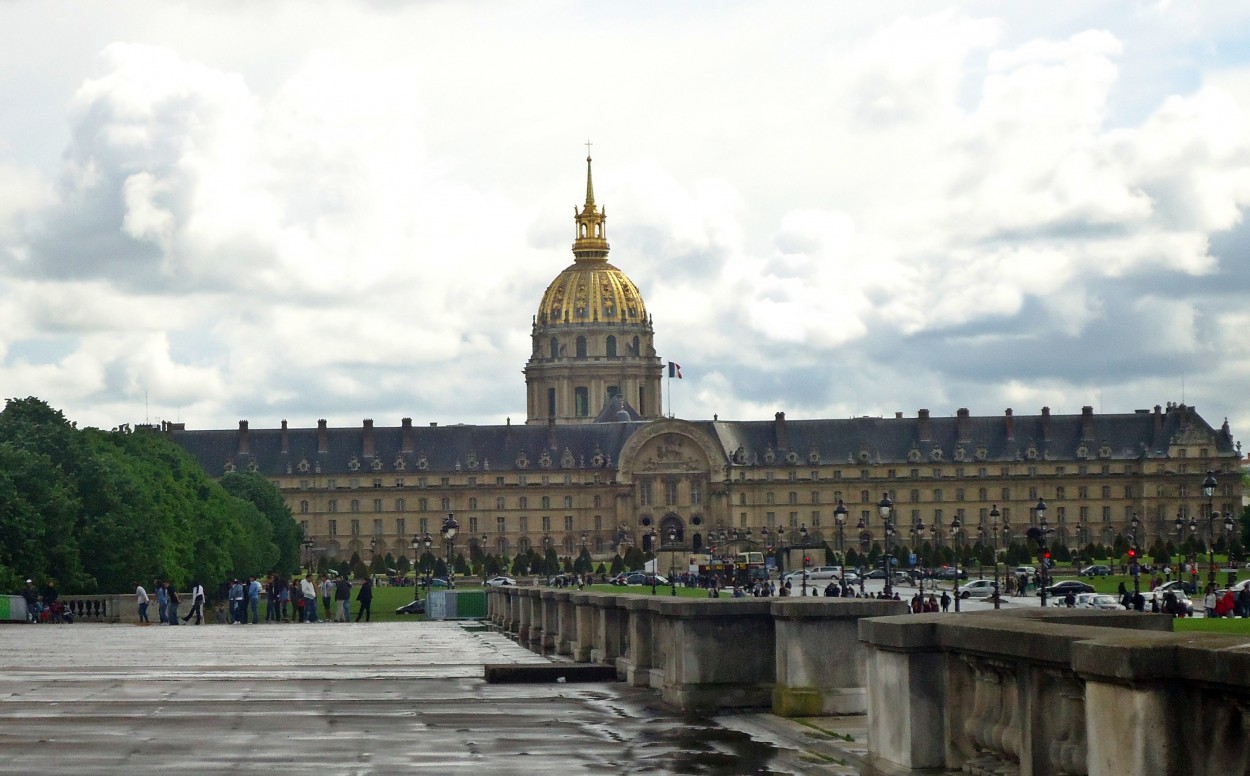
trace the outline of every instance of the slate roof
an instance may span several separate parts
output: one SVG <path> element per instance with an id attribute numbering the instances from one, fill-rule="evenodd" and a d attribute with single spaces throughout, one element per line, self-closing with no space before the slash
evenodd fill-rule
<path id="1" fill-rule="evenodd" d="M 786 420 L 782 412 L 772 421 L 690 421 L 722 445 L 725 456 L 736 465 L 864 465 L 896 463 L 900 466 L 1038 460 L 1122 460 L 1166 456 L 1174 439 L 1192 439 L 1194 447 L 1214 438 L 1216 456 L 1240 456 L 1227 425 L 1215 430 L 1190 407 L 1170 404 L 1165 411 L 1094 415 L 1089 407 L 1081 415 L 1012 415 L 971 417 L 961 410 L 957 417 L 930 417 L 923 409 L 917 417 Z M 563 469 L 616 468 L 625 442 L 650 421 L 619 420 L 614 407 L 602 413 L 598 422 L 576 425 L 421 426 L 329 428 L 245 429 L 190 431 L 171 424 L 166 433 L 216 476 L 229 466 L 275 476 L 305 472 L 360 477 L 441 472 L 555 471 Z M 366 436 L 372 434 L 374 455 L 366 456 Z M 404 450 L 404 435 L 410 437 L 410 450 Z"/>

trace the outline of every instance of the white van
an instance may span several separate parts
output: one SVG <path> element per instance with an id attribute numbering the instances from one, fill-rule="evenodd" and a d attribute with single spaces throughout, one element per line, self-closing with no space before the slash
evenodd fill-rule
<path id="1" fill-rule="evenodd" d="M 838 566 L 816 566 L 809 569 L 809 579 L 814 580 L 828 580 L 842 577 L 842 568 Z"/>

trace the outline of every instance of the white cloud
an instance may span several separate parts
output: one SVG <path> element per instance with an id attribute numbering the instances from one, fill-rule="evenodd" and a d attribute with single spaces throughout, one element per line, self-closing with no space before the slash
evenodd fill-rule
<path id="1" fill-rule="evenodd" d="M 690 416 L 840 415 L 929 406 L 1077 405 L 1089 402 L 1089 362 L 1160 347 L 1168 359 L 1154 376 L 1103 374 L 1107 393 L 1146 407 L 1179 397 L 1166 392 L 1214 335 L 1231 344 L 1247 289 L 1220 287 L 1240 257 L 1215 253 L 1213 238 L 1240 226 L 1250 195 L 1250 67 L 1234 4 L 1206 8 L 1062 4 L 1051 14 L 972 3 L 934 13 L 924 3 L 848 8 L 822 2 L 779 9 L 594 6 L 481 7 L 337 5 L 311 17 L 300 3 L 176 12 L 156 3 L 93 19 L 70 55 L 53 61 L 26 46 L 0 55 L 49 65 L 20 90 L 0 78 L 0 93 L 16 106 L 0 119 L 0 375 L 15 393 L 61 400 L 68 415 L 106 426 L 133 420 L 140 393 L 197 427 L 229 425 L 248 412 L 343 419 L 425 416 L 448 423 L 521 418 L 530 319 L 544 285 L 569 261 L 570 207 L 582 197 L 581 140 L 595 141 L 597 199 L 608 208 L 612 259 L 642 288 L 662 352 L 687 367 L 678 410 Z M 1225 346 L 1226 364 L 1191 390 L 1250 428 L 1250 414 L 1225 398 L 1250 361 L 1243 348 Z M 30 151 L 31 122 L 69 128 L 63 161 Z M 6 6 L 0 18 L 29 22 L 34 11 Z M 47 12 L 49 34 L 68 23 Z M 1132 330 L 1117 329 L 1117 315 L 1135 318 Z"/>

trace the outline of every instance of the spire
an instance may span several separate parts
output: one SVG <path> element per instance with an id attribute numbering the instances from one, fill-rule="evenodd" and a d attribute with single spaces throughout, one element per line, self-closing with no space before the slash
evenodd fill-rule
<path id="1" fill-rule="evenodd" d="M 587 165 L 587 174 L 586 195 L 585 208 L 589 209 L 593 209 L 595 205 L 591 167 L 592 158 L 589 154 L 586 159 Z"/>
<path id="2" fill-rule="evenodd" d="M 594 200 L 592 173 L 591 166 L 592 159 L 589 153 L 586 159 L 587 167 L 586 200 L 580 212 L 575 209 L 575 240 L 572 246 L 576 262 L 606 261 L 609 248 L 605 231 L 606 212 L 599 209 Z M 591 143 L 587 142 L 588 150 Z"/>

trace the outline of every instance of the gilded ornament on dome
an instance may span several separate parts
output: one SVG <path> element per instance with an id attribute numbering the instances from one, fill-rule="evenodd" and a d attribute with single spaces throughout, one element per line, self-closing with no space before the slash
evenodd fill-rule
<path id="1" fill-rule="evenodd" d="M 587 306 L 588 302 L 588 296 L 586 288 L 584 284 L 579 284 L 575 294 L 574 309 L 575 316 L 586 318 L 588 310 Z"/>

